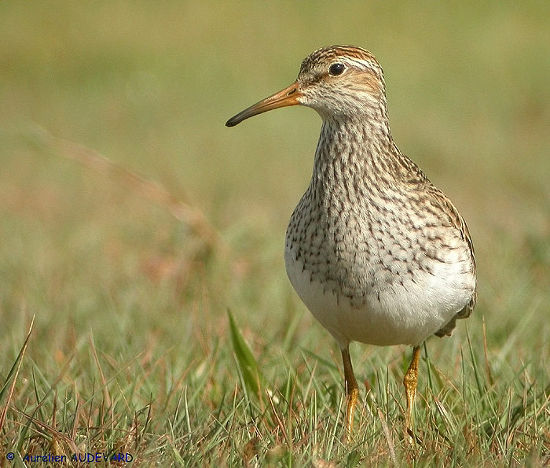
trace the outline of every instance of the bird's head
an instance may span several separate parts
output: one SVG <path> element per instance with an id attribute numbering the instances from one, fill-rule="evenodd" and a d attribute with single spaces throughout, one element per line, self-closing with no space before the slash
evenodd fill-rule
<path id="1" fill-rule="evenodd" d="M 303 105 L 315 109 L 323 119 L 359 118 L 373 113 L 373 109 L 385 108 L 385 86 L 382 69 L 374 56 L 369 52 L 361 48 L 349 46 L 333 46 L 320 49 L 312 53 L 303 61 L 296 81 L 286 88 L 262 100 L 239 113 L 227 121 L 226 126 L 233 126 L 250 117 L 277 108 L 296 105 Z"/>

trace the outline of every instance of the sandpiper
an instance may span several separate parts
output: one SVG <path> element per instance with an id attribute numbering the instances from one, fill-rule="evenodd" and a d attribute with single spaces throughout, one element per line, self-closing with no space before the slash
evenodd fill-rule
<path id="1" fill-rule="evenodd" d="M 303 61 L 296 81 L 285 89 L 249 107 L 228 120 L 226 125 L 231 127 L 250 117 L 279 107 L 302 105 L 315 109 L 323 120 L 309 186 L 292 214 L 286 233 L 285 258 L 287 274 L 294 288 L 311 313 L 337 340 L 343 359 L 346 395 L 346 435 L 351 435 L 358 390 L 349 353 L 349 344 L 353 341 L 377 345 L 413 345 L 413 357 L 403 381 L 406 393 L 405 429 L 412 438 L 413 404 L 416 392 L 420 346 L 431 335 L 450 335 L 457 319 L 467 318 L 476 303 L 476 276 L 473 246 L 466 223 L 446 195 L 432 184 L 416 164 L 399 150 L 392 138 L 388 119 L 385 86 L 382 68 L 374 56 L 364 49 L 351 46 L 330 46 L 315 51 Z"/>

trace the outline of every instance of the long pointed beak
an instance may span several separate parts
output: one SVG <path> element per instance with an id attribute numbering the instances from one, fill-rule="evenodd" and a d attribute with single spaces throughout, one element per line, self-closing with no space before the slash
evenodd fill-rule
<path id="1" fill-rule="evenodd" d="M 248 118 L 268 111 L 274 109 L 288 106 L 299 105 L 300 103 L 298 99 L 302 95 L 298 89 L 298 83 L 294 82 L 293 84 L 282 90 L 260 101 L 237 114 L 228 120 L 225 125 L 229 127 L 233 127 Z"/>

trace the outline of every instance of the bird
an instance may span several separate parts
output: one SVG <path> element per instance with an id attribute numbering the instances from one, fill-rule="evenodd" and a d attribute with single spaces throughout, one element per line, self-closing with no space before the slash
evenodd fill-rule
<path id="1" fill-rule="evenodd" d="M 359 389 L 354 373 L 349 350 L 350 343 L 355 342 L 381 346 L 412 345 L 412 358 L 403 379 L 406 401 L 404 430 L 414 442 L 413 409 L 417 386 L 421 345 L 431 336 L 450 336 L 458 320 L 469 317 L 476 303 L 476 265 L 472 240 L 465 221 L 448 197 L 432 183 L 416 163 L 400 151 L 392 136 L 388 116 L 385 80 L 381 65 L 372 53 L 360 47 L 335 45 L 318 49 L 303 60 L 297 78 L 291 85 L 245 109 L 228 120 L 225 126 L 232 127 L 253 116 L 282 107 L 300 105 L 314 109 L 323 120 L 315 154 L 310 184 L 291 215 L 286 233 L 285 250 L 286 272 L 295 291 L 312 314 L 337 341 L 342 356 L 346 399 L 345 438 L 351 438 Z"/>

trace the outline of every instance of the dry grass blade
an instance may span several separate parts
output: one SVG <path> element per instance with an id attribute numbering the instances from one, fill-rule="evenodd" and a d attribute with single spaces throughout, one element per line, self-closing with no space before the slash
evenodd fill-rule
<path id="1" fill-rule="evenodd" d="M 111 399 L 108 388 L 107 381 L 100 363 L 99 358 L 97 354 L 95 344 L 92 336 L 90 336 L 89 343 L 90 341 L 90 346 L 94 360 L 98 369 L 101 381 L 104 399 L 105 403 L 107 407 L 112 409 Z"/>
<path id="2" fill-rule="evenodd" d="M 202 211 L 179 199 L 158 182 L 149 179 L 112 161 L 97 151 L 75 142 L 52 135 L 49 131 L 40 126 L 35 126 L 35 134 L 41 144 L 45 145 L 54 152 L 94 170 L 108 175 L 124 183 L 146 198 L 166 207 L 175 218 L 184 223 L 211 249 L 226 253 L 228 249 L 215 227 L 210 223 Z"/>
<path id="3" fill-rule="evenodd" d="M 268 390 L 266 393 L 269 400 L 270 406 L 273 414 L 276 420 L 277 424 L 285 439 L 288 445 L 289 449 L 292 447 L 292 441 L 284 424 L 276 409 L 272 396 Z"/>
<path id="4" fill-rule="evenodd" d="M 17 379 L 22 363 L 23 358 L 28 345 L 31 334 L 32 333 L 35 316 L 33 315 L 26 338 L 16 359 L 6 379 L 6 381 L 0 393 L 0 401 L 11 378 L 11 385 L 9 389 L 6 403 L 0 414 L 0 434 L 2 431 L 8 408 L 13 395 Z"/>
<path id="5" fill-rule="evenodd" d="M 75 442 L 68 437 L 68 436 L 57 430 L 50 424 L 45 423 L 39 419 L 29 415 L 22 411 L 12 406 L 12 410 L 24 417 L 39 428 L 44 432 L 50 434 L 51 437 L 58 440 L 63 440 L 67 445 L 74 453 L 78 453 L 79 449 Z"/>
<path id="6" fill-rule="evenodd" d="M 381 410 L 378 407 L 378 413 L 386 440 L 387 441 L 391 460 L 395 466 L 397 466 L 397 462 L 394 445 L 391 435 L 390 431 L 385 418 Z"/>

